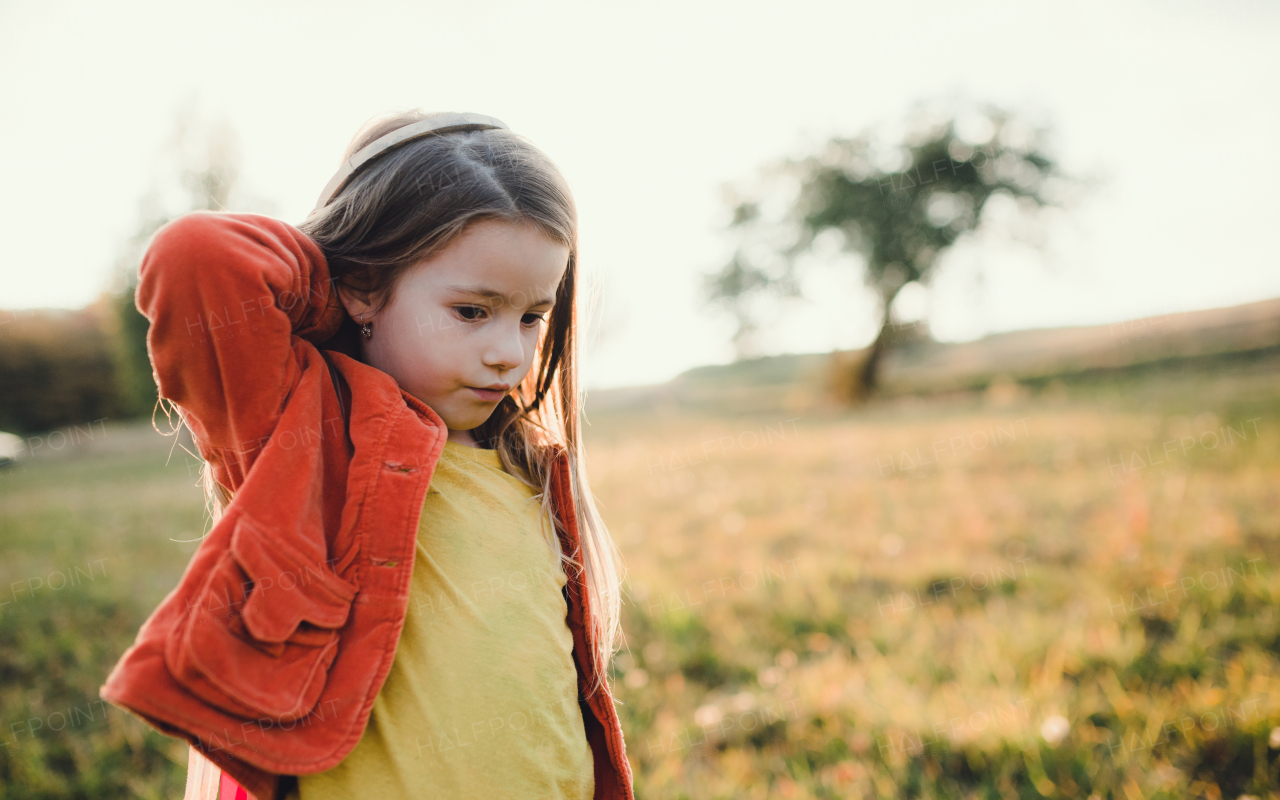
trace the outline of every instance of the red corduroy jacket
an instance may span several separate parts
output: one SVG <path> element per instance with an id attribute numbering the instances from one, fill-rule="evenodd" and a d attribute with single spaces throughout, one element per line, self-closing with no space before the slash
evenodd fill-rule
<path id="1" fill-rule="evenodd" d="M 328 347 L 330 359 L 349 386 L 349 441 L 335 384 L 319 346 L 331 342 L 346 314 L 332 288 L 324 256 L 312 239 L 284 222 L 254 214 L 194 212 L 165 225 L 153 238 L 140 267 L 136 306 L 149 319 L 148 347 L 161 395 L 182 407 L 201 455 L 235 497 L 193 556 L 179 584 L 150 616 L 99 692 L 104 699 L 138 715 L 163 733 L 184 738 L 261 800 L 278 799 L 290 786 L 287 776 L 324 771 L 338 764 L 357 744 L 391 666 L 405 617 L 420 514 L 448 430 L 439 416 L 385 373 Z M 594 754 L 595 799 L 633 800 L 631 770 L 609 686 L 582 700 L 596 676 L 589 596 L 582 571 L 569 566 L 565 591 L 587 739 Z M 565 552 L 582 557 L 564 449 L 558 451 L 552 492 Z"/>

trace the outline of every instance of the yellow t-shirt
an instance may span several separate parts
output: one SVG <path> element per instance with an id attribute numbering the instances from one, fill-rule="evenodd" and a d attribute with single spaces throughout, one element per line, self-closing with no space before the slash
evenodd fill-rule
<path id="1" fill-rule="evenodd" d="M 442 452 L 422 511 L 407 614 L 395 658 L 360 742 L 343 761 L 329 771 L 299 777 L 299 800 L 406 799 L 560 798 L 586 800 L 594 795 L 593 760 L 579 704 L 572 635 L 566 623 L 567 607 L 562 591 L 568 579 L 539 528 L 540 508 L 530 488 L 503 469 L 497 452 L 448 442 Z"/>

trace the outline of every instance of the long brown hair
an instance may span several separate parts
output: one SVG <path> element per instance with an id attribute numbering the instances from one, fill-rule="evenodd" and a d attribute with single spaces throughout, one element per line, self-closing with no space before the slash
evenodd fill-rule
<path id="1" fill-rule="evenodd" d="M 317 243 L 326 258 L 331 279 L 348 291 L 374 300 L 375 314 L 389 302 L 397 281 L 411 266 L 441 250 L 474 223 L 488 218 L 532 224 L 554 241 L 569 247 L 568 264 L 528 375 L 499 404 L 489 419 L 471 432 L 478 442 L 496 450 L 509 472 L 539 492 L 546 540 L 562 566 L 585 570 L 596 650 L 596 680 L 588 691 L 594 693 L 605 679 L 619 639 L 621 557 L 601 518 L 589 487 L 580 427 L 581 398 L 577 381 L 577 327 L 578 235 L 576 207 L 566 182 L 552 161 L 525 138 L 502 128 L 427 136 L 400 146 L 364 166 L 335 198 L 296 227 Z M 556 519 L 551 497 L 552 465 L 557 446 L 566 449 L 582 554 L 565 554 L 555 533 Z M 378 115 L 362 126 L 345 150 L 343 161 L 376 138 L 428 116 L 418 109 Z M 358 357 L 357 325 L 347 316 L 332 340 L 322 345 Z M 232 496 L 206 472 L 206 484 L 216 520 Z"/>

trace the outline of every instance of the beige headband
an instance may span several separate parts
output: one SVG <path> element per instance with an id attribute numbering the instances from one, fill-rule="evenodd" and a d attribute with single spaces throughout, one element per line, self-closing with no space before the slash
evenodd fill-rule
<path id="1" fill-rule="evenodd" d="M 397 129 L 375 140 L 361 149 L 343 164 L 324 188 L 312 213 L 324 208 L 345 186 L 356 172 L 369 161 L 406 142 L 425 136 L 462 130 L 509 129 L 505 123 L 493 117 L 479 114 L 443 112 L 430 115 L 421 121 Z"/>

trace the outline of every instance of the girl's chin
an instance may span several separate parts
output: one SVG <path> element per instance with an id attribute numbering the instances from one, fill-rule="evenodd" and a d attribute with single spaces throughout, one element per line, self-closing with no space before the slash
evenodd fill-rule
<path id="1" fill-rule="evenodd" d="M 495 404 L 476 404 L 483 406 L 479 414 L 472 408 L 469 413 L 453 414 L 446 417 L 442 413 L 441 417 L 445 422 L 447 427 L 452 430 L 469 431 L 485 423 L 492 415 Z"/>

